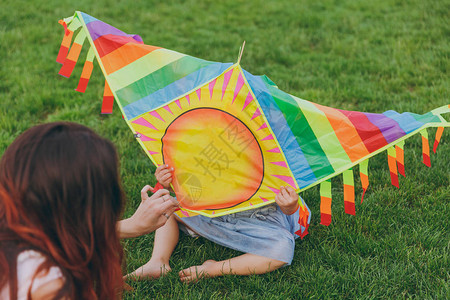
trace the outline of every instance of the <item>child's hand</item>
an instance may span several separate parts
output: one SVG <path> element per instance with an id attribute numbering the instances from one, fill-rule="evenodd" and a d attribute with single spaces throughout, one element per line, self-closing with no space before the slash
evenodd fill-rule
<path id="1" fill-rule="evenodd" d="M 298 194 L 290 187 L 286 187 L 282 187 L 280 188 L 280 192 L 276 195 L 275 200 L 284 214 L 289 215 L 295 213 L 299 206 L 298 200 L 299 198 Z"/>
<path id="2" fill-rule="evenodd" d="M 155 176 L 157 180 L 163 187 L 167 189 L 170 187 L 170 183 L 172 182 L 172 173 L 174 169 L 170 167 L 166 164 L 163 164 L 158 167 L 155 172 Z"/>

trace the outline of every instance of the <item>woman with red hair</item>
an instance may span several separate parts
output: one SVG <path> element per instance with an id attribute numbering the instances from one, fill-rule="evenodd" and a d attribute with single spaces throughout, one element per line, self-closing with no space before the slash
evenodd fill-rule
<path id="1" fill-rule="evenodd" d="M 117 152 L 112 144 L 86 127 L 75 123 L 56 122 L 37 126 L 26 131 L 9 146 L 2 157 L 0 163 L 0 299 L 117 299 L 121 297 L 123 283 L 121 266 L 123 254 L 119 238 L 138 236 L 153 231 L 164 224 L 177 207 L 167 190 L 159 190 L 150 198 L 146 192 L 154 190 L 149 186 L 144 187 L 141 192 L 142 202 L 132 217 L 119 221 L 124 205 L 124 196 L 119 179 Z"/>

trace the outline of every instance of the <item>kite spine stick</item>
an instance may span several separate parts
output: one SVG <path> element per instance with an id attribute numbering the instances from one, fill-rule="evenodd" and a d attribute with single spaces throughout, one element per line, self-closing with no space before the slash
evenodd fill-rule
<path id="1" fill-rule="evenodd" d="M 431 111 L 432 114 L 436 115 L 440 115 L 444 113 L 449 113 L 450 111 L 450 104 L 446 105 L 445 105 L 437 108 Z"/>
<path id="2" fill-rule="evenodd" d="M 243 44 L 240 48 L 239 53 L 237 64 L 239 65 L 241 60 L 245 45 L 245 40 L 244 40 Z"/>

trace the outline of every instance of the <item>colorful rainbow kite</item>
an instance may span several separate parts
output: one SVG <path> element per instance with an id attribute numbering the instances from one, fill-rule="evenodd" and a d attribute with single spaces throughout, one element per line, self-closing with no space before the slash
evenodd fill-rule
<path id="1" fill-rule="evenodd" d="M 62 65 L 59 74 L 66 77 L 71 75 L 84 42 L 88 41 L 90 45 L 77 90 L 85 92 L 93 67 L 93 59 L 97 59 L 106 79 L 102 109 L 102 113 L 112 113 L 114 98 L 138 142 L 155 165 L 168 164 L 174 167 L 174 189 L 182 208 L 177 214 L 182 217 L 200 214 L 211 217 L 219 216 L 258 207 L 272 203 L 281 186 L 289 185 L 299 192 L 320 184 L 321 204 L 321 224 L 331 224 L 331 178 L 343 173 L 345 213 L 355 214 L 355 200 L 353 167 L 358 165 L 364 194 L 368 186 L 368 161 L 370 157 L 387 150 L 389 168 L 393 185 L 398 186 L 398 172 L 404 176 L 403 145 L 406 139 L 417 133 L 422 135 L 424 164 L 430 165 L 427 127 L 438 127 L 433 151 L 435 152 L 444 128 L 450 125 L 440 114 L 450 112 L 449 104 L 422 115 L 389 111 L 379 114 L 340 110 L 316 104 L 282 92 L 267 76 L 255 76 L 243 70 L 239 64 L 211 62 L 166 49 L 144 44 L 140 36 L 127 34 L 82 12 L 76 12 L 74 16 L 60 21 L 66 30 L 57 59 Z M 306 235 L 311 215 L 306 205 L 302 200 L 300 214 L 301 236 Z"/>

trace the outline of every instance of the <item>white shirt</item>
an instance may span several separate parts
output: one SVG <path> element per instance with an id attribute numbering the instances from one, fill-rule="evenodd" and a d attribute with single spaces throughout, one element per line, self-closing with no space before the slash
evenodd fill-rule
<path id="1" fill-rule="evenodd" d="M 27 250 L 20 253 L 17 258 L 17 276 L 18 290 L 17 292 L 18 300 L 26 300 L 30 288 L 32 293 L 40 287 L 58 278 L 64 278 L 59 267 L 54 266 L 50 268 L 47 274 L 45 274 L 45 270 L 33 279 L 34 275 L 41 264 L 45 261 L 45 257 L 39 252 L 32 250 Z M 9 284 L 6 284 L 4 288 L 0 292 L 0 299 L 9 300 L 10 293 Z"/>

